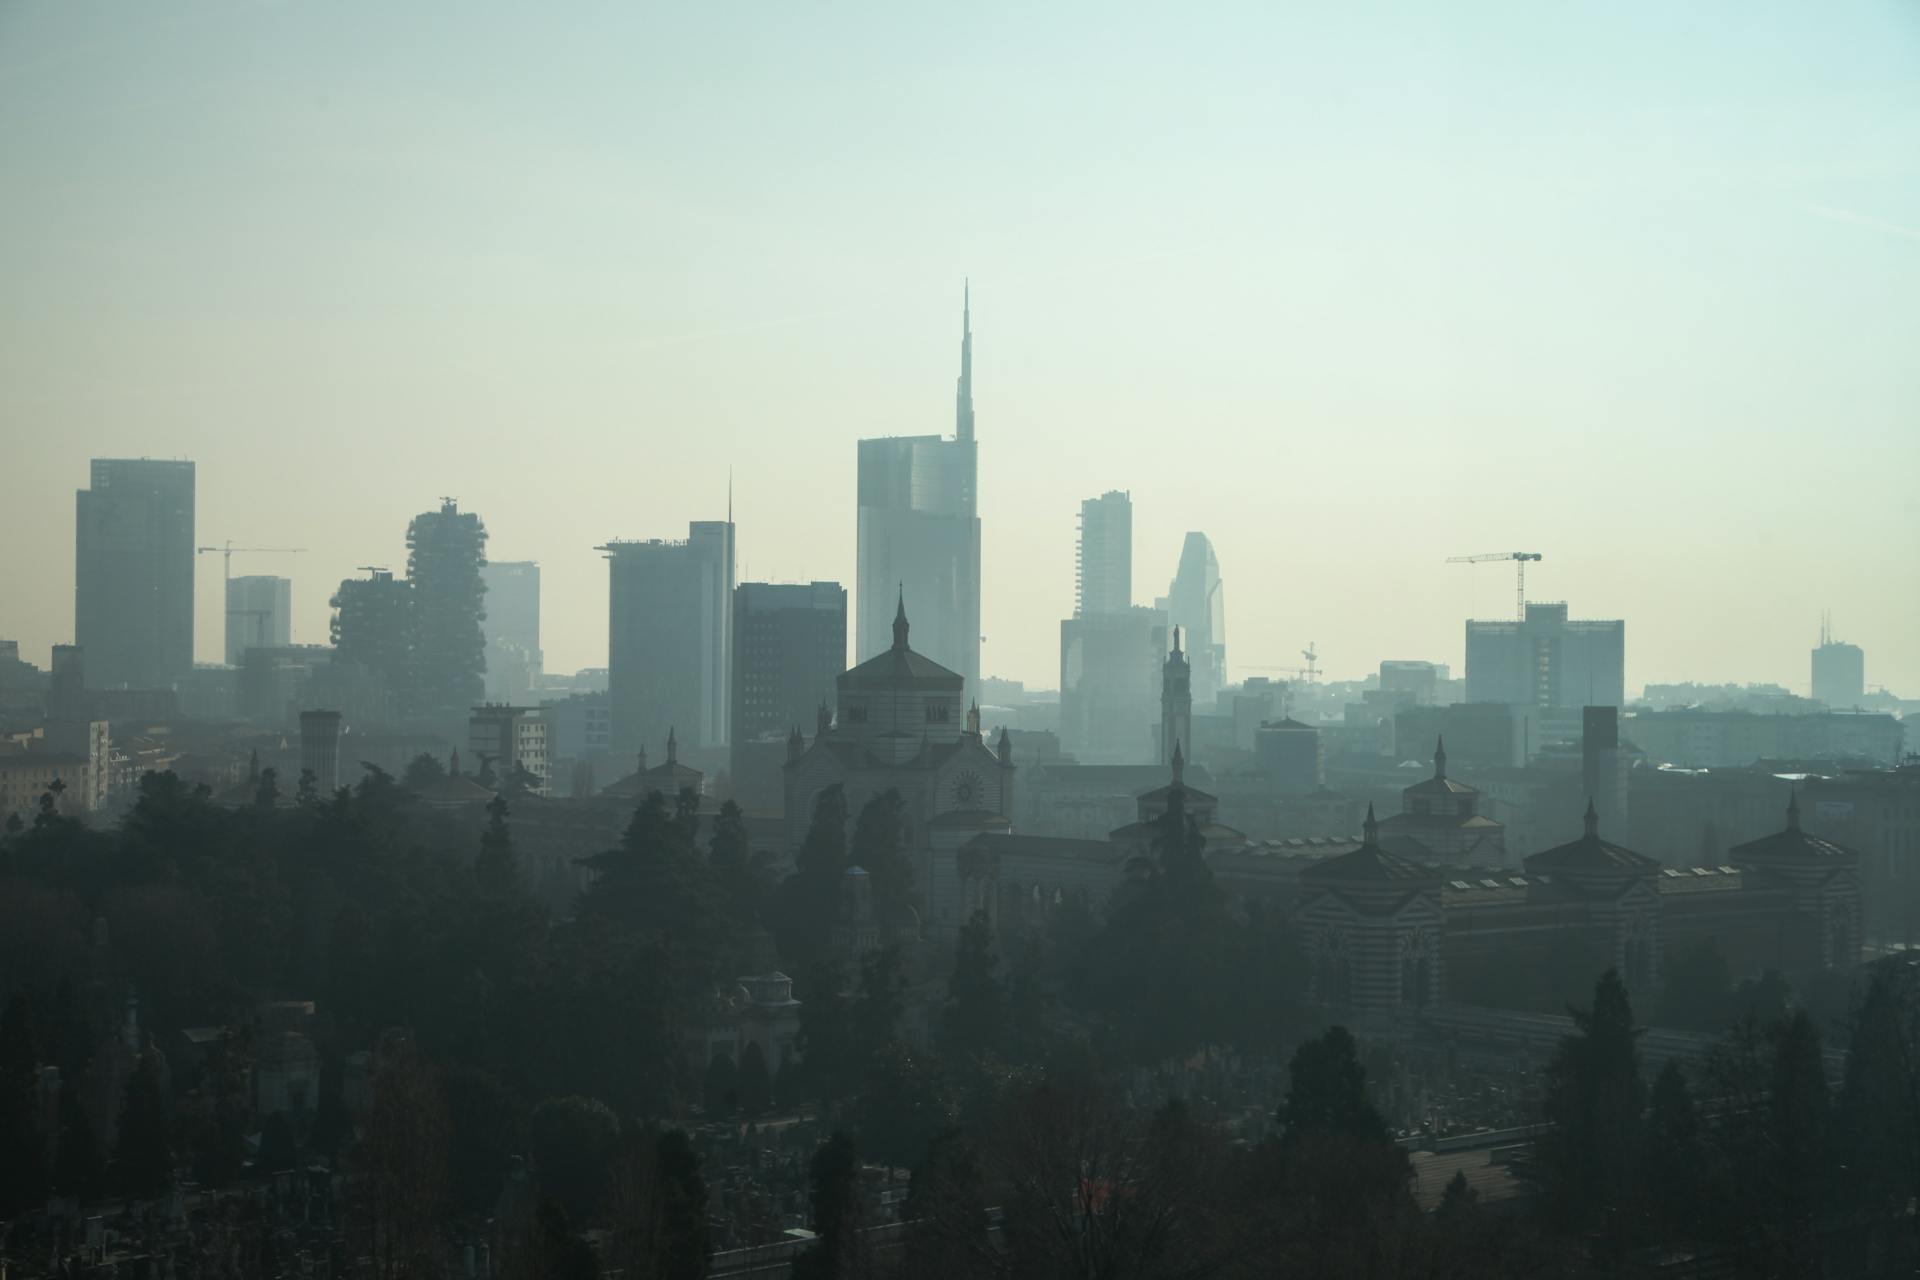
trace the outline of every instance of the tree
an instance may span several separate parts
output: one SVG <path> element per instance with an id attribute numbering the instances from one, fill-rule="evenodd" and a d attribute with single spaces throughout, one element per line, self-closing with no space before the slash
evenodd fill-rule
<path id="1" fill-rule="evenodd" d="M 1709 936 L 1686 945 L 1669 947 L 1662 965 L 1663 988 L 1660 994 L 1660 1025 L 1693 1029 L 1718 1029 L 1726 1024 L 1732 1011 L 1729 999 L 1733 984 L 1731 971 L 1715 940 Z"/>
<path id="2" fill-rule="evenodd" d="M 280 794 L 277 782 L 277 770 L 268 767 L 259 774 L 253 804 L 258 809 L 270 810 L 276 807 L 279 801 Z"/>
<path id="3" fill-rule="evenodd" d="M 529 1123 L 531 1149 L 543 1191 L 566 1207 L 576 1217 L 591 1213 L 598 1205 L 607 1184 L 609 1163 L 619 1146 L 621 1127 L 613 1111 L 598 1099 L 574 1096 L 547 1099 L 534 1108 Z"/>
<path id="4" fill-rule="evenodd" d="M 1669 1059 L 1658 1074 L 1650 1091 L 1644 1160 L 1647 1217 L 1661 1241 L 1680 1242 L 1698 1239 L 1701 1223 L 1705 1156 L 1701 1142 L 1700 1122 L 1684 1072 L 1677 1060 Z"/>
<path id="5" fill-rule="evenodd" d="M 1548 1212 L 1559 1224 L 1575 1228 L 1617 1216 L 1637 1193 L 1641 1122 L 1646 1090 L 1640 1071 L 1636 1030 L 1626 989 L 1615 971 L 1609 970 L 1598 980 L 1591 1009 L 1570 1009 L 1576 1033 L 1563 1039 L 1548 1067 L 1543 1116 L 1553 1128 L 1541 1138 L 1538 1147 Z"/>
<path id="6" fill-rule="evenodd" d="M 1328 1134 L 1364 1141 L 1387 1141 L 1388 1135 L 1385 1123 L 1365 1094 L 1365 1070 L 1358 1060 L 1357 1047 L 1350 1032 L 1344 1026 L 1334 1026 L 1296 1050 L 1289 1064 L 1289 1092 L 1278 1113 L 1283 1143 L 1293 1146 L 1309 1135 Z"/>
<path id="7" fill-rule="evenodd" d="M 703 1082 L 704 1105 L 709 1116 L 721 1116 L 731 1114 L 739 1104 L 741 1095 L 739 1072 L 731 1056 L 721 1053 L 714 1055 L 708 1063 Z"/>
<path id="8" fill-rule="evenodd" d="M 1007 997 L 997 975 L 998 963 L 993 951 L 991 926 L 984 911 L 976 912 L 960 933 L 940 1026 L 943 1042 L 949 1052 L 960 1055 L 990 1055 L 998 1052 L 1005 1043 L 1007 1028 Z"/>
<path id="9" fill-rule="evenodd" d="M 408 764 L 403 775 L 403 785 L 416 792 L 425 790 L 448 779 L 448 771 L 435 755 L 423 752 L 415 756 Z"/>
<path id="10" fill-rule="evenodd" d="M 912 866 L 905 853 L 907 826 L 904 802 L 898 790 L 891 788 L 871 798 L 862 808 L 853 832 L 850 861 L 868 872 L 876 915 L 888 929 L 899 928 L 911 918 L 914 893 Z"/>
<path id="11" fill-rule="evenodd" d="M 59 1102 L 59 1138 L 54 1167 L 53 1188 L 57 1195 L 78 1199 L 82 1204 L 101 1198 L 105 1190 L 105 1162 L 93 1127 L 87 1117 L 80 1096 L 79 1075 L 63 1079 Z"/>
<path id="12" fill-rule="evenodd" d="M 736 936 L 743 937 L 756 926 L 767 892 L 767 874 L 764 861 L 753 852 L 744 813 L 734 801 L 730 799 L 723 803 L 715 819 L 708 846 L 708 866 L 719 888 Z"/>
<path id="13" fill-rule="evenodd" d="M 515 1154 L 525 1150 L 526 1111 L 523 1105 L 496 1077 L 472 1065 L 454 1065 L 441 1075 L 448 1115 L 450 1191 L 455 1205 L 468 1212 L 483 1215 L 492 1212 Z"/>
<path id="14" fill-rule="evenodd" d="M 130 1197 L 148 1199 L 164 1196 L 172 1187 L 173 1162 L 167 1104 L 162 1094 L 156 1053 L 150 1050 L 143 1054 L 128 1081 L 119 1123 L 116 1171 L 121 1189 Z"/>
<path id="15" fill-rule="evenodd" d="M 1168 791 L 1166 810 L 1156 822 L 1152 858 L 1145 875 L 1128 880 L 1116 894 L 1104 928 L 1091 944 L 1076 976 L 1080 998 L 1118 1034 L 1120 1046 L 1135 1065 L 1161 1067 L 1206 1046 L 1230 1040 L 1238 1017 L 1232 995 L 1241 987 L 1235 963 L 1243 951 L 1242 927 L 1229 910 L 1204 859 L 1204 840 L 1185 804 L 1185 790 L 1176 786 Z"/>
<path id="16" fill-rule="evenodd" d="M 700 1170 L 698 1157 L 684 1132 L 648 1128 L 629 1135 L 614 1163 L 609 1188 L 607 1217 L 612 1225 L 607 1244 L 609 1263 L 624 1275 L 654 1277 L 660 1280 L 702 1280 L 707 1275 L 711 1248 L 707 1215 L 708 1191 Z"/>
<path id="17" fill-rule="evenodd" d="M 873 1158 L 892 1167 L 910 1167 L 922 1156 L 933 1137 L 955 1121 L 938 1061 L 895 1039 L 881 1046 L 866 1063 L 860 1098 L 860 1144 Z"/>
<path id="18" fill-rule="evenodd" d="M 826 962 L 842 876 L 848 867 L 845 832 L 847 813 L 844 789 L 835 783 L 816 794 L 809 828 L 795 859 L 795 871 L 781 884 L 770 905 L 767 924 L 773 934 L 784 964 L 795 974 L 805 973 Z"/>
<path id="19" fill-rule="evenodd" d="M 390 1278 L 433 1273 L 442 1244 L 440 1234 L 447 1193 L 447 1114 L 435 1074 L 408 1037 L 393 1037 L 377 1049 L 372 1104 L 350 1166 L 358 1175 L 348 1217 L 361 1248 L 379 1277 Z"/>
<path id="20" fill-rule="evenodd" d="M 741 1053 L 738 1084 L 740 1107 L 747 1116 L 756 1116 L 765 1112 L 772 1103 L 772 1086 L 765 1054 L 757 1042 L 749 1041 Z"/>
<path id="21" fill-rule="evenodd" d="M 47 1188 L 46 1138 L 40 1118 L 37 1046 L 30 999 L 22 993 L 13 995 L 0 1018 L 0 1221 L 8 1218 L 44 1199 Z"/>
<path id="22" fill-rule="evenodd" d="M 814 1242 L 793 1261 L 793 1280 L 844 1280 L 867 1275 L 871 1271 L 860 1234 L 864 1223 L 858 1184 L 859 1163 L 852 1135 L 839 1129 L 813 1155 L 808 1165 Z"/>
<path id="23" fill-rule="evenodd" d="M 997 1270 L 1000 1257 L 992 1245 L 985 1187 L 978 1151 L 959 1128 L 948 1127 L 932 1137 L 920 1162 L 913 1169 L 908 1198 L 900 1216 L 913 1225 L 907 1242 L 905 1274 L 936 1280 L 960 1280 Z"/>
<path id="24" fill-rule="evenodd" d="M 1848 1198 L 1873 1206 L 1880 1215 L 1907 1217 L 1906 1206 L 1920 1191 L 1920 962 L 1905 951 L 1870 965 L 1851 1020 L 1847 1059 L 1836 1119 L 1840 1140 L 1850 1156 L 1844 1176 Z M 1920 1218 L 1913 1227 L 1920 1236 Z"/>
<path id="25" fill-rule="evenodd" d="M 510 812 L 505 796 L 496 794 L 487 805 L 488 824 L 482 835 L 480 849 L 475 861 L 475 880 L 483 897 L 498 900 L 512 897 L 524 890 L 507 820 Z"/>

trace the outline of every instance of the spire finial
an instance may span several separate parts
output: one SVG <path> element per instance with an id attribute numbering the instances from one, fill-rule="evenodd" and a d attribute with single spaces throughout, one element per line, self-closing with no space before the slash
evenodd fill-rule
<path id="1" fill-rule="evenodd" d="M 1170 761 L 1173 786 L 1183 786 L 1184 768 L 1184 757 L 1180 743 L 1177 738 L 1174 743 Z"/>
<path id="2" fill-rule="evenodd" d="M 1444 735 L 1437 735 L 1434 757 L 1435 775 L 1436 779 L 1444 780 L 1446 776 L 1446 754 L 1444 748 Z"/>
<path id="3" fill-rule="evenodd" d="M 1176 654 L 1181 653 L 1181 627 L 1177 624 L 1173 629 L 1173 645 L 1172 652 Z"/>
<path id="4" fill-rule="evenodd" d="M 1789 831 L 1797 832 L 1801 830 L 1801 819 L 1796 786 L 1790 789 L 1790 797 L 1787 812 L 1787 827 Z"/>
<path id="5" fill-rule="evenodd" d="M 670 766 L 677 763 L 677 739 L 674 727 L 670 726 L 669 734 L 666 745 L 667 755 L 667 762 Z"/>
<path id="6" fill-rule="evenodd" d="M 1590 795 L 1584 818 L 1584 825 L 1585 835 L 1590 838 L 1597 837 L 1599 818 L 1593 798 Z"/>
<path id="7" fill-rule="evenodd" d="M 893 646 L 895 650 L 904 650 L 908 648 L 909 623 L 904 608 L 904 586 L 903 581 L 900 585 L 896 614 L 893 624 Z"/>
<path id="8" fill-rule="evenodd" d="M 974 437 L 974 411 L 972 397 L 970 303 L 970 278 L 963 283 L 963 335 L 961 357 L 961 368 L 956 387 L 956 441 L 971 442 Z"/>
<path id="9" fill-rule="evenodd" d="M 1377 840 L 1378 826 L 1373 803 L 1369 801 L 1367 812 L 1363 825 L 1363 847 L 1377 848 Z"/>

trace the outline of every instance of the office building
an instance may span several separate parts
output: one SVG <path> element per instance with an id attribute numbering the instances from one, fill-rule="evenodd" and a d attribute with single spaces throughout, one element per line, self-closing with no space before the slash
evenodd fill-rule
<path id="1" fill-rule="evenodd" d="M 835 581 L 804 584 L 740 583 L 734 590 L 731 742 L 736 746 L 768 737 L 783 745 L 791 730 L 814 723 L 820 707 L 834 710 L 836 677 L 846 669 L 847 592 Z"/>
<path id="2" fill-rule="evenodd" d="M 1528 603 L 1523 621 L 1469 621 L 1466 625 L 1466 702 L 1551 707 L 1620 706 L 1624 704 L 1624 621 L 1570 620 L 1566 603 Z"/>
<path id="3" fill-rule="evenodd" d="M 406 686 L 402 692 L 402 707 L 409 717 L 452 725 L 465 719 L 469 707 L 484 698 L 484 683 L 485 557 L 486 529 L 476 513 L 459 511 L 454 500 L 444 498 L 440 509 L 416 516 L 408 527 L 408 580 L 412 589 Z"/>
<path id="4" fill-rule="evenodd" d="M 1082 764 L 1137 765 L 1155 762 L 1159 754 L 1153 728 L 1157 722 L 1162 667 L 1169 646 L 1166 614 L 1153 608 L 1132 607 L 1120 610 L 1079 615 L 1061 622 L 1059 732 L 1063 748 Z"/>
<path id="5" fill-rule="evenodd" d="M 1286 795 L 1303 795 L 1315 793 L 1324 785 L 1324 752 L 1317 729 L 1289 718 L 1261 725 L 1256 731 L 1254 752 L 1259 770 L 1269 779 L 1274 790 Z"/>
<path id="6" fill-rule="evenodd" d="M 93 459 L 88 489 L 77 492 L 75 641 L 87 650 L 91 680 L 96 687 L 164 688 L 189 677 L 193 666 L 195 527 L 195 463 L 141 459 Z"/>
<path id="7" fill-rule="evenodd" d="M 1161 607 L 1166 610 L 1170 624 L 1183 633 L 1192 671 L 1192 690 L 1195 701 L 1203 707 L 1213 707 L 1217 695 L 1226 683 L 1224 595 L 1217 557 L 1206 534 L 1196 531 L 1187 533 L 1176 574 Z"/>
<path id="8" fill-rule="evenodd" d="M 486 585 L 484 630 L 487 698 L 494 702 L 523 702 L 544 674 L 540 634 L 540 566 L 534 561 L 495 561 L 483 565 L 482 578 Z"/>
<path id="9" fill-rule="evenodd" d="M 1379 667 L 1379 689 L 1384 694 L 1406 694 L 1414 705 L 1433 705 L 1439 700 L 1438 691 L 1441 683 L 1447 679 L 1447 669 L 1445 665 L 1419 660 L 1383 660 Z"/>
<path id="10" fill-rule="evenodd" d="M 473 707 L 468 722 L 468 751 L 474 765 L 483 774 L 490 771 L 500 787 L 509 787 L 517 770 L 524 770 L 530 781 L 524 784 L 524 791 L 543 796 L 551 793 L 551 724 L 545 709 L 501 704 L 486 704 Z"/>
<path id="11" fill-rule="evenodd" d="M 734 589 L 734 527 L 730 521 L 691 522 L 687 540 L 612 541 L 598 548 L 607 555 L 610 574 L 609 675 L 615 755 L 630 756 L 673 731 L 679 742 L 700 748 L 725 746 L 729 727 L 731 633 Z"/>
<path id="12" fill-rule="evenodd" d="M 1079 520 L 1075 617 L 1123 612 L 1132 606 L 1132 513 L 1129 493 L 1123 491 L 1110 491 L 1100 497 L 1082 501 Z"/>
<path id="13" fill-rule="evenodd" d="M 858 508 L 855 657 L 858 661 L 888 650 L 892 615 L 902 592 L 918 623 L 921 650 L 928 658 L 960 674 L 968 689 L 977 688 L 980 670 L 980 525 L 976 509 L 977 451 L 974 435 L 969 297 L 963 304 L 963 332 L 954 437 L 922 436 L 869 439 L 858 442 Z"/>
<path id="14" fill-rule="evenodd" d="M 225 664 L 240 667 L 246 650 L 253 647 L 284 647 L 291 643 L 291 581 L 283 577 L 261 575 L 232 578 L 226 581 Z"/>
<path id="15" fill-rule="evenodd" d="M 1821 642 L 1811 653 L 1811 697 L 1835 710 L 1855 709 L 1861 705 L 1865 694 L 1863 650 L 1857 646 L 1832 639 L 1830 624 L 1823 620 Z"/>

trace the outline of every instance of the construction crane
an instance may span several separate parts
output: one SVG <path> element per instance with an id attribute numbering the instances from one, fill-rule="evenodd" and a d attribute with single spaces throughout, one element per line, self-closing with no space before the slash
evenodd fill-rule
<path id="1" fill-rule="evenodd" d="M 231 558 L 234 553 L 289 554 L 303 553 L 307 548 L 275 548 L 237 547 L 229 540 L 221 546 L 205 546 L 197 548 L 197 552 L 201 554 L 219 552 L 223 554 L 223 582 L 230 583 L 231 578 Z"/>
<path id="2" fill-rule="evenodd" d="M 1517 552 L 1493 553 L 1449 557 L 1445 563 L 1479 563 L 1511 561 L 1516 564 L 1517 575 L 1516 620 L 1525 621 L 1525 577 L 1526 565 L 1529 561 L 1536 562 L 1543 560 L 1542 553 Z"/>

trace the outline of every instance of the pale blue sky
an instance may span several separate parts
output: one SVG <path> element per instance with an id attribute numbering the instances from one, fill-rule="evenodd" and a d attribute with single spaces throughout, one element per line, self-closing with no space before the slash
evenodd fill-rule
<path id="1" fill-rule="evenodd" d="M 495 557 L 543 562 L 550 667 L 604 663 L 606 569 L 591 548 L 609 537 L 683 536 L 687 520 L 719 516 L 733 467 L 744 577 L 853 579 L 855 438 L 950 429 L 961 277 L 974 278 L 988 671 L 1054 684 L 1078 500 L 1116 486 L 1134 492 L 1137 596 L 1164 591 L 1187 528 L 1212 535 L 1227 584 L 1230 663 L 1290 666 L 1311 639 L 1333 675 L 1359 675 L 1387 656 L 1460 661 L 1461 619 L 1511 609 L 1509 571 L 1441 565 L 1446 554 L 1540 549 L 1533 595 L 1629 622 L 1628 680 L 1773 679 L 1803 690 L 1820 609 L 1868 653 L 1868 681 L 1920 693 L 1920 5 L 1861 2 L 1118 6 L 154 3 L 0 0 L 0 425 L 9 465 L 0 515 L 0 628 L 37 661 L 71 630 L 72 499 L 92 455 L 192 456 L 199 462 L 201 541 L 310 546 L 306 556 L 243 565 L 296 578 L 296 639 L 324 639 L 328 589 L 360 563 L 402 563 L 405 520 L 445 492 L 485 516 Z M 197 649 L 219 653 L 218 560 L 203 560 Z"/>

